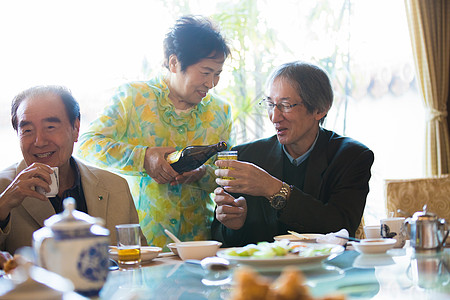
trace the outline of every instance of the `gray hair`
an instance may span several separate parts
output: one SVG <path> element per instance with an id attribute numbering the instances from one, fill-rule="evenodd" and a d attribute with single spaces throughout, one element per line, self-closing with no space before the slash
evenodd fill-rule
<path id="1" fill-rule="evenodd" d="M 25 99 L 47 94 L 54 94 L 59 96 L 63 102 L 71 125 L 74 126 L 76 119 L 80 120 L 80 108 L 78 103 L 73 96 L 70 90 L 63 86 L 51 85 L 46 86 L 36 86 L 23 91 L 13 98 L 11 106 L 11 120 L 14 130 L 18 131 L 17 112 L 18 108 Z"/>
<path id="2" fill-rule="evenodd" d="M 267 87 L 270 87 L 277 78 L 281 78 L 290 82 L 297 91 L 302 100 L 304 105 L 309 113 L 313 113 L 317 110 L 319 112 L 328 112 L 332 105 L 334 96 L 330 80 L 327 72 L 318 66 L 304 62 L 298 61 L 282 64 L 272 72 L 267 81 Z M 323 124 L 326 115 L 318 123 Z"/>

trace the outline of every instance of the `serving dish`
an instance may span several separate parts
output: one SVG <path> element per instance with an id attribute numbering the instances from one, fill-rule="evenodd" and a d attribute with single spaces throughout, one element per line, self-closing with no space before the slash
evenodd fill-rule
<path id="1" fill-rule="evenodd" d="M 218 251 L 217 256 L 227 259 L 232 262 L 237 263 L 249 265 L 262 266 L 288 265 L 295 264 L 304 264 L 319 263 L 331 257 L 335 257 L 336 255 L 340 254 L 344 251 L 344 247 L 339 245 L 323 244 L 305 244 L 305 247 L 329 247 L 330 249 L 329 253 L 325 254 L 321 254 L 312 256 L 301 256 L 297 253 L 289 253 L 284 256 L 277 256 L 269 258 L 265 258 L 245 257 L 229 255 L 226 253 L 231 249 L 238 251 L 244 247 L 237 247 Z"/>
<path id="2" fill-rule="evenodd" d="M 144 262 L 149 262 L 151 261 L 158 256 L 161 251 L 162 253 L 162 248 L 153 246 L 141 246 L 141 262 L 146 263 Z M 118 259 L 117 247 L 115 246 L 109 246 L 109 252 L 110 258 L 117 261 Z"/>

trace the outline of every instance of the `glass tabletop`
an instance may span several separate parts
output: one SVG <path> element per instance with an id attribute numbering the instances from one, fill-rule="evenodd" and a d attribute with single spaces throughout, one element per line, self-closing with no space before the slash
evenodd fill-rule
<path id="1" fill-rule="evenodd" d="M 450 249 L 435 254 L 416 254 L 409 248 L 404 249 L 393 249 L 384 254 L 365 255 L 354 251 L 346 251 L 338 256 L 327 261 L 314 265 L 300 265 L 294 266 L 303 272 L 312 295 L 316 297 L 339 293 L 344 294 L 350 299 L 450 299 L 450 277 L 449 273 Z M 206 272 L 198 265 L 180 262 L 179 264 L 151 266 L 128 270 L 115 271 L 110 273 L 107 281 L 100 294 L 100 299 L 229 299 L 233 285 L 233 277 L 234 267 L 231 271 L 211 274 Z M 273 280 L 278 277 L 285 266 L 265 268 L 252 266 L 258 273 Z"/>

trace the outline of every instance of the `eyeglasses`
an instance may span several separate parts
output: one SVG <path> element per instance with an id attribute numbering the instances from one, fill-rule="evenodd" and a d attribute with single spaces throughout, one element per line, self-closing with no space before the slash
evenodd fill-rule
<path id="1" fill-rule="evenodd" d="M 291 112 L 294 107 L 303 103 L 290 104 L 286 103 L 280 103 L 276 104 L 267 100 L 268 99 L 264 99 L 259 102 L 259 104 L 260 106 L 268 110 L 269 111 L 273 111 L 276 106 L 278 110 L 286 113 Z"/>

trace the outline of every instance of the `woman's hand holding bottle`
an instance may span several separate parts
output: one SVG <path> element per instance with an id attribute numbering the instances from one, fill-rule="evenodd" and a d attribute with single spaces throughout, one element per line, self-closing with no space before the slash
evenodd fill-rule
<path id="1" fill-rule="evenodd" d="M 158 184 L 164 184 L 169 183 L 174 181 L 178 174 L 170 165 L 166 160 L 168 154 L 175 151 L 175 147 L 148 147 L 145 154 L 144 167 L 148 175 L 154 179 Z"/>
<path id="2" fill-rule="evenodd" d="M 227 144 L 223 141 L 216 144 L 203 146 L 198 145 L 186 147 L 179 151 L 175 151 L 175 147 L 151 147 L 147 148 L 145 155 L 144 167 L 147 172 L 157 183 L 162 184 L 170 183 L 172 185 L 184 183 L 191 183 L 198 180 L 204 176 L 206 172 L 206 167 L 203 165 L 207 160 L 218 152 L 227 148 Z"/>

